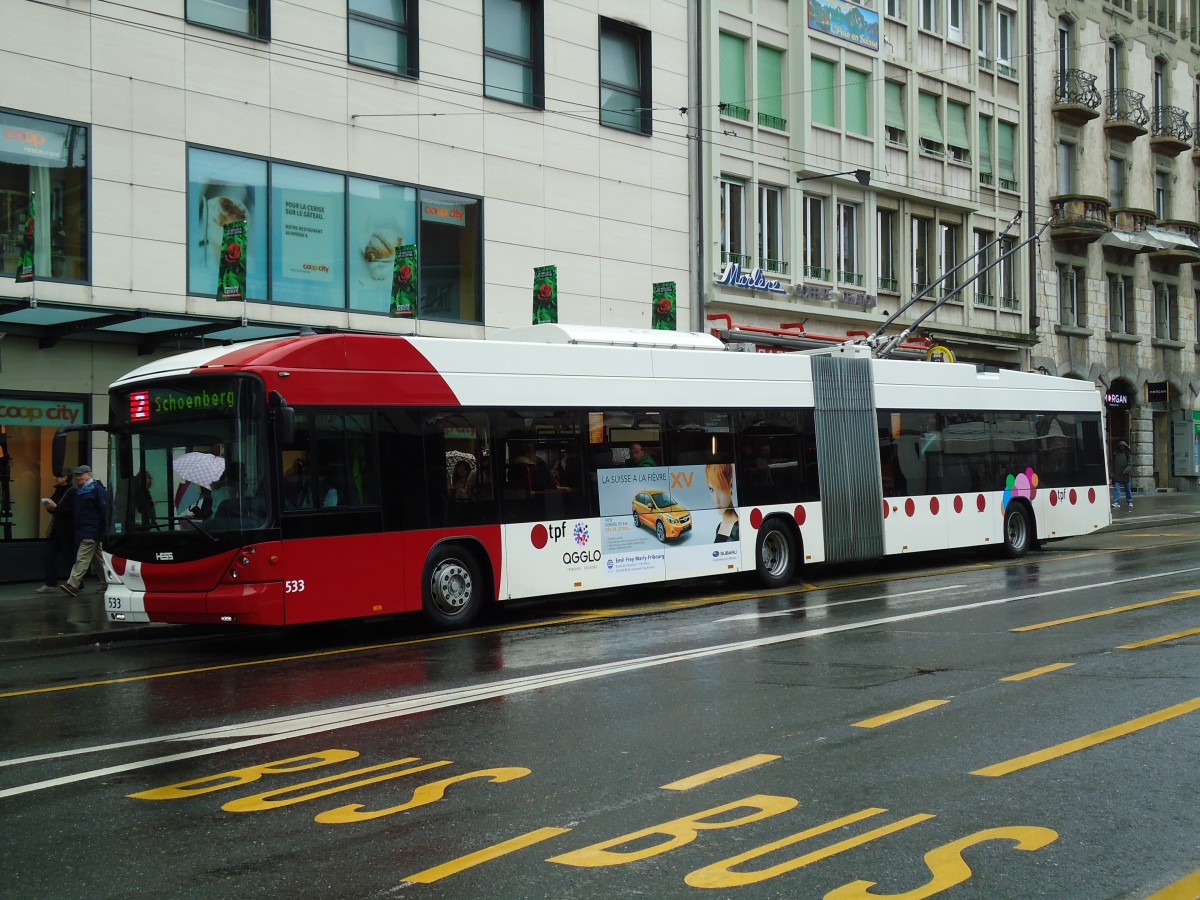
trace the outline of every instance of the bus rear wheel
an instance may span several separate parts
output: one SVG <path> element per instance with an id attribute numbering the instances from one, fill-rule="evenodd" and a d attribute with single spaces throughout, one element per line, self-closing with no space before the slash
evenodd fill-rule
<path id="1" fill-rule="evenodd" d="M 761 528 L 757 539 L 756 554 L 756 571 L 758 580 L 765 588 L 776 588 L 789 584 L 794 575 L 797 551 L 795 541 L 791 532 L 776 519 L 769 519 Z"/>
<path id="2" fill-rule="evenodd" d="M 434 626 L 445 629 L 460 628 L 470 625 L 480 613 L 483 603 L 484 582 L 475 556 L 461 546 L 450 546 L 435 549 L 426 566 L 423 594 L 423 613 Z"/>
<path id="3" fill-rule="evenodd" d="M 1018 558 L 1024 556 L 1034 545 L 1033 529 L 1029 514 L 1025 506 L 1018 502 L 1010 502 L 1005 513 L 1003 527 L 1004 551 L 1005 555 L 1010 558 Z"/>

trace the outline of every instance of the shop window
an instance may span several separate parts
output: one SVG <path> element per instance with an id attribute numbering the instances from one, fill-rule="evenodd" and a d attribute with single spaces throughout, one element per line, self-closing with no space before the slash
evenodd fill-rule
<path id="1" fill-rule="evenodd" d="M 542 6 L 540 0 L 487 0 L 484 11 L 484 92 L 486 96 L 536 108 L 544 108 L 544 88 Z"/>
<path id="2" fill-rule="evenodd" d="M 297 167 L 276 164 L 271 167 L 271 232 L 270 245 L 272 292 L 274 300 L 310 306 L 340 309 L 345 308 L 345 179 L 343 175 Z"/>
<path id="3" fill-rule="evenodd" d="M 422 191 L 420 197 L 420 264 L 418 294 L 420 298 L 417 314 L 422 317 L 478 322 L 483 320 L 482 299 L 481 245 L 482 235 L 481 209 L 478 200 L 470 197 Z"/>
<path id="4" fill-rule="evenodd" d="M 89 281 L 88 236 L 89 220 L 88 197 L 88 128 L 39 117 L 0 111 L 0 274 L 16 275 L 18 261 L 27 245 L 31 209 L 33 222 L 32 235 L 33 277 L 38 280 L 55 279 Z"/>
<path id="5" fill-rule="evenodd" d="M 220 266 L 223 252 L 223 236 L 226 226 L 245 222 L 245 289 L 248 300 L 267 300 L 267 163 L 262 160 L 192 148 L 188 155 L 188 290 L 191 294 L 215 296 L 219 293 Z"/>
<path id="6" fill-rule="evenodd" d="M 648 135 L 652 133 L 651 44 L 649 32 L 617 21 L 602 18 L 600 22 L 600 122 L 604 125 Z"/>
<path id="7" fill-rule="evenodd" d="M 415 254 L 418 240 L 417 213 L 417 190 L 413 187 L 351 177 L 348 184 L 349 221 L 348 244 L 349 301 L 351 309 L 387 314 L 391 306 L 395 256 Z"/>
<path id="8" fill-rule="evenodd" d="M 52 464 L 52 442 L 59 425 L 90 421 L 88 408 L 82 398 L 44 395 L 36 397 L 0 394 L 0 542 L 37 539 L 45 535 L 52 518 L 39 501 L 41 497 L 51 496 L 55 483 Z M 80 433 L 67 434 L 67 449 L 64 465 L 72 467 L 86 461 Z M 106 480 L 101 472 L 96 477 Z"/>
<path id="9" fill-rule="evenodd" d="M 348 56 L 350 63 L 415 78 L 418 73 L 418 31 L 416 25 L 417 4 L 411 0 L 350 0 L 348 7 Z"/>
<path id="10" fill-rule="evenodd" d="M 185 16 L 188 22 L 265 40 L 270 37 L 269 19 L 270 5 L 268 0 L 187 0 Z"/>

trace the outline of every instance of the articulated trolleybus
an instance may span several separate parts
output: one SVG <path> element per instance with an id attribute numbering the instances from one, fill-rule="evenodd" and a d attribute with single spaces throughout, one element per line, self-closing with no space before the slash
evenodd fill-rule
<path id="1" fill-rule="evenodd" d="M 847 345 L 810 353 L 737 353 L 710 335 L 540 325 L 487 341 L 372 335 L 298 336 L 188 352 L 141 367 L 112 384 L 110 423 L 110 451 L 111 521 L 105 541 L 107 615 L 114 621 L 282 625 L 422 610 L 437 627 L 465 627 L 487 603 L 745 571 L 776 588 L 790 581 L 801 563 L 843 562 L 911 552 L 993 545 L 1016 557 L 1048 540 L 1091 532 L 1110 523 L 1101 400 L 1089 382 L 952 364 L 872 359 L 868 347 Z"/>

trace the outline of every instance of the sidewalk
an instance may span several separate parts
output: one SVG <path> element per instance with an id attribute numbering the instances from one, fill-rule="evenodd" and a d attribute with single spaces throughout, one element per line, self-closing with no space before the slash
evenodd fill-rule
<path id="1" fill-rule="evenodd" d="M 96 592 L 96 582 L 89 578 L 79 596 L 73 598 L 61 591 L 54 594 L 36 594 L 38 583 L 0 584 L 0 653 L 108 643 L 124 640 L 169 639 L 212 631 L 204 626 L 185 626 L 158 624 L 123 624 L 109 622 L 104 615 L 102 594 Z M 1132 512 L 1124 508 L 1113 510 L 1113 523 L 1108 530 L 1131 530 L 1200 522 L 1200 493 L 1137 494 Z"/>

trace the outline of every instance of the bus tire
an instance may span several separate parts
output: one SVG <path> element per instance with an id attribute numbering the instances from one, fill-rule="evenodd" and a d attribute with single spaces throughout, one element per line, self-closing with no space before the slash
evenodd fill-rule
<path id="1" fill-rule="evenodd" d="M 778 517 L 767 519 L 759 531 L 756 544 L 756 572 L 759 583 L 765 588 L 778 588 L 790 583 L 795 573 L 797 554 L 797 544 L 791 531 Z"/>
<path id="2" fill-rule="evenodd" d="M 1003 540 L 1004 554 L 1009 558 L 1018 558 L 1024 556 L 1036 543 L 1031 516 L 1027 507 L 1022 502 L 1010 502 L 1005 512 L 1003 524 Z"/>
<path id="3" fill-rule="evenodd" d="M 423 583 L 423 612 L 428 622 L 441 629 L 465 628 L 475 621 L 483 606 L 485 585 L 476 555 L 461 544 L 444 544 L 435 548 L 427 561 Z"/>

